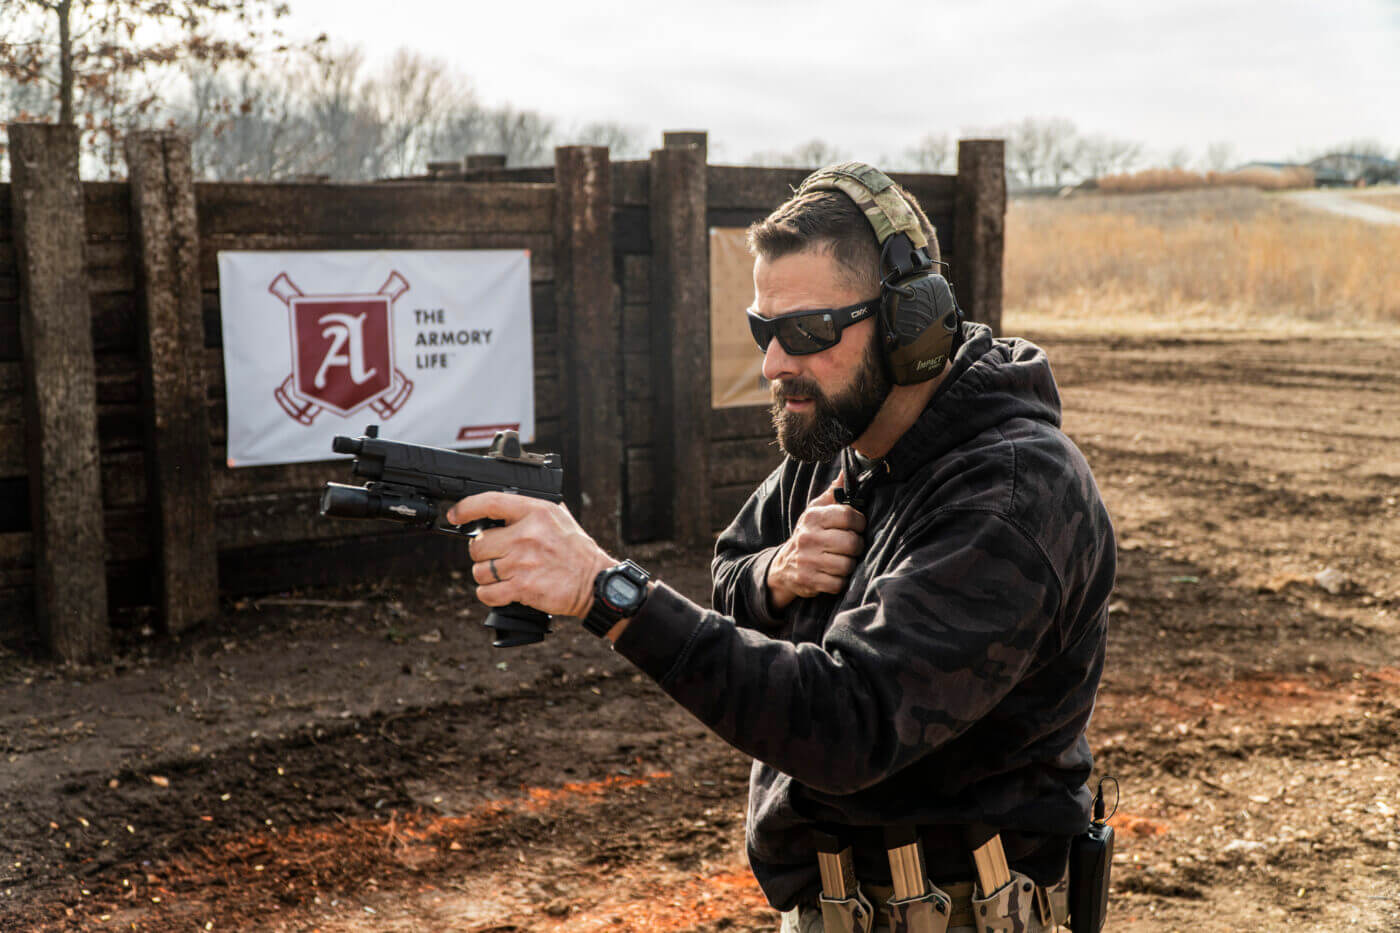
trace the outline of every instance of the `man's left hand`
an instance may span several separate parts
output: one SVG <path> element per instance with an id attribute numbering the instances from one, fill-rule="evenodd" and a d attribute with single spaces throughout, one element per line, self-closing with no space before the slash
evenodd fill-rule
<path id="1" fill-rule="evenodd" d="M 477 597 L 483 604 L 495 607 L 517 602 L 552 615 L 583 617 L 592 606 L 594 581 L 599 572 L 617 563 L 592 540 L 562 504 L 512 494 L 489 492 L 461 499 L 448 511 L 447 520 L 458 525 L 487 518 L 505 522 L 505 526 L 486 529 L 469 542 L 473 578 L 478 585 Z"/>

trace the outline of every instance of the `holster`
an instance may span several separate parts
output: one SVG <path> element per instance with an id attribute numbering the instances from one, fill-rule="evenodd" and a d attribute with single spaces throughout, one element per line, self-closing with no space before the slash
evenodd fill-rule
<path id="1" fill-rule="evenodd" d="M 904 899 L 892 898 L 886 903 L 891 915 L 893 933 L 947 933 L 951 914 L 951 898 L 936 886 L 932 886 L 924 895 Z"/>
<path id="2" fill-rule="evenodd" d="M 1030 928 L 1032 913 L 1035 906 L 1036 886 L 1032 880 L 1020 872 L 1010 871 L 1011 880 L 985 897 L 973 897 L 972 902 L 974 919 L 979 933 L 1024 933 Z"/>
<path id="3" fill-rule="evenodd" d="M 845 898 L 830 898 L 823 893 L 819 899 L 823 922 L 823 929 L 829 933 L 870 933 L 874 920 L 874 911 L 867 898 L 856 888 L 852 895 Z"/>

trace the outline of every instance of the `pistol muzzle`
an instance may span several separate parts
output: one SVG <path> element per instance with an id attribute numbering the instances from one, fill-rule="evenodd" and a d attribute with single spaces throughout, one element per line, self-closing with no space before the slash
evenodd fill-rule
<path id="1" fill-rule="evenodd" d="M 361 453 L 363 446 L 363 438 L 354 438 L 346 436 L 334 436 L 332 444 L 332 448 L 335 453 L 357 455 Z"/>

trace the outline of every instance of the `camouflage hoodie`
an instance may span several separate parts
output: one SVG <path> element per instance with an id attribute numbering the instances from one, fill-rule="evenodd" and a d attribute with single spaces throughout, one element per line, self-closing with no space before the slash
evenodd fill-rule
<path id="1" fill-rule="evenodd" d="M 714 568 L 714 611 L 705 611 L 660 584 L 615 646 L 718 735 L 754 758 L 746 838 L 751 865 L 772 906 L 783 910 L 815 897 L 819 887 L 813 831 L 837 831 L 854 846 L 860 878 L 889 883 L 881 827 L 900 823 L 920 826 L 934 882 L 971 878 L 972 864 L 961 833 L 970 820 L 999 826 L 1011 864 L 1042 883 L 1056 880 L 1064 868 L 1070 837 L 1087 827 L 1092 756 L 1085 736 L 1104 660 L 1108 602 L 1116 567 L 1111 524 L 1084 456 L 1060 430 L 1059 395 L 1044 351 L 1026 341 L 993 339 L 987 327 L 968 323 L 952 372 L 920 417 L 887 455 L 888 475 L 867 487 L 866 553 L 840 595 L 794 601 L 779 618 L 769 612 L 764 582 L 769 564 L 806 506 L 836 479 L 841 461 L 807 465 L 788 458 L 763 482 L 718 540 Z"/>

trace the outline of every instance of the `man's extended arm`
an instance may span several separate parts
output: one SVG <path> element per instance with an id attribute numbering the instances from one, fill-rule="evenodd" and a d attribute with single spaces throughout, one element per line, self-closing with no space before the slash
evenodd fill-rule
<path id="1" fill-rule="evenodd" d="M 1023 532 L 996 516 L 970 511 L 945 514 L 927 531 L 923 543 L 907 551 L 890 572 L 870 581 L 864 605 L 836 615 L 821 644 L 793 644 L 732 625 L 715 612 L 705 612 L 663 585 L 657 588 L 614 646 L 715 732 L 741 750 L 813 788 L 835 794 L 852 793 L 881 780 L 953 738 L 994 708 L 1021 680 L 1056 621 L 1061 585 L 1044 555 Z"/>

